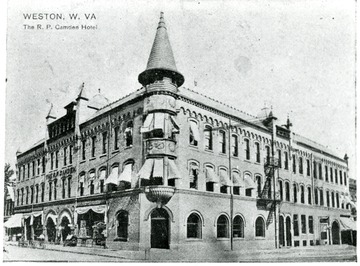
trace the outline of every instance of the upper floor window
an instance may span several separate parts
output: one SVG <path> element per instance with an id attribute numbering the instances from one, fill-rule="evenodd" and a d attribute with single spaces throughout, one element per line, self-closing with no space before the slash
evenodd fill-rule
<path id="1" fill-rule="evenodd" d="M 304 186 L 301 186 L 300 189 L 301 199 L 301 203 L 304 204 L 305 202 L 305 191 Z"/>
<path id="2" fill-rule="evenodd" d="M 314 193 L 315 194 L 314 197 L 314 201 L 315 205 L 318 205 L 319 204 L 318 199 L 318 190 L 319 189 L 315 188 Z"/>
<path id="3" fill-rule="evenodd" d="M 320 198 L 320 205 L 323 206 L 324 206 L 324 200 L 323 189 L 321 189 L 319 190 Z"/>
<path id="4" fill-rule="evenodd" d="M 294 175 L 296 172 L 296 159 L 295 155 L 292 155 L 293 164 L 292 162 L 293 168 L 292 166 L 293 170 L 292 168 Z"/>
<path id="5" fill-rule="evenodd" d="M 312 194 L 311 187 L 309 187 L 307 188 L 308 200 L 308 204 L 311 205 L 312 203 Z"/>
<path id="6" fill-rule="evenodd" d="M 125 135 L 125 143 L 126 147 L 128 147 L 132 146 L 133 142 L 133 122 L 131 121 L 129 121 L 126 126 L 125 133 L 124 131 Z"/>
<path id="7" fill-rule="evenodd" d="M 190 238 L 201 239 L 202 229 L 201 231 L 202 227 L 201 219 L 198 214 L 194 213 L 193 213 L 188 217 L 187 222 L 187 238 Z"/>
<path id="8" fill-rule="evenodd" d="M 295 184 L 293 184 L 293 195 L 294 203 L 297 203 L 297 196 L 298 192 L 297 189 L 297 185 Z"/>
<path id="9" fill-rule="evenodd" d="M 293 227 L 294 232 L 294 236 L 299 236 L 299 225 L 298 216 L 299 215 L 295 214 L 293 216 L 293 225 L 294 229 Z"/>
<path id="10" fill-rule="evenodd" d="M 236 135 L 232 135 L 232 155 L 236 157 L 238 156 L 238 136 Z"/>
<path id="11" fill-rule="evenodd" d="M 331 194 L 332 207 L 335 208 L 335 195 L 333 191 Z"/>
<path id="12" fill-rule="evenodd" d="M 245 144 L 245 156 L 246 160 L 250 160 L 250 144 L 249 139 L 246 139 L 244 140 Z"/>
<path id="13" fill-rule="evenodd" d="M 307 176 L 310 176 L 310 170 L 311 172 L 310 167 L 310 160 L 309 159 L 305 160 L 307 161 Z"/>
<path id="14" fill-rule="evenodd" d="M 218 218 L 217 223 L 217 238 L 228 238 L 229 236 L 229 223 L 228 218 L 224 215 L 222 215 Z"/>
<path id="15" fill-rule="evenodd" d="M 96 136 L 93 136 L 91 139 L 91 146 L 92 144 L 91 149 L 91 157 L 95 157 L 96 153 Z"/>
<path id="16" fill-rule="evenodd" d="M 335 171 L 335 183 L 338 184 L 338 172 L 336 168 Z"/>
<path id="17" fill-rule="evenodd" d="M 326 203 L 327 207 L 330 207 L 330 192 L 328 191 L 326 191 L 326 201 L 327 205 Z"/>
<path id="18" fill-rule="evenodd" d="M 302 174 L 303 174 L 303 158 L 301 157 L 299 157 L 299 173 Z"/>
<path id="19" fill-rule="evenodd" d="M 41 202 L 44 202 L 45 198 L 44 200 L 45 194 L 45 183 L 41 183 Z"/>
<path id="20" fill-rule="evenodd" d="M 198 125 L 196 121 L 190 120 L 189 137 L 189 143 L 192 145 L 197 146 L 200 138 L 199 132 Z"/>
<path id="21" fill-rule="evenodd" d="M 315 160 L 313 163 L 313 177 L 316 178 L 317 178 L 317 173 L 316 168 L 317 166 Z"/>
<path id="22" fill-rule="evenodd" d="M 62 178 L 62 197 L 64 200 L 66 193 L 66 179 L 64 178 Z"/>
<path id="23" fill-rule="evenodd" d="M 118 140 L 119 130 L 119 126 L 118 126 L 114 128 L 114 150 L 118 150 L 119 148 Z"/>
<path id="24" fill-rule="evenodd" d="M 199 169 L 198 164 L 194 163 L 196 162 L 191 162 L 189 166 L 189 177 L 190 185 L 189 183 L 190 188 L 197 189 L 198 189 L 198 177 Z"/>
<path id="25" fill-rule="evenodd" d="M 329 182 L 328 173 L 328 167 L 329 166 L 325 165 L 325 181 L 328 182 Z"/>
<path id="26" fill-rule="evenodd" d="M 67 147 L 64 147 L 64 151 L 63 149 L 64 154 L 63 159 L 64 159 L 63 164 L 65 167 L 67 164 Z"/>
<path id="27" fill-rule="evenodd" d="M 290 186 L 289 182 L 285 182 L 285 199 L 286 201 L 290 201 Z"/>
<path id="28" fill-rule="evenodd" d="M 32 176 L 35 176 L 35 169 L 36 169 L 35 165 L 35 161 L 33 161 L 32 164 Z"/>
<path id="29" fill-rule="evenodd" d="M 346 172 L 344 172 L 344 185 L 347 186 L 347 181 Z"/>
<path id="30" fill-rule="evenodd" d="M 51 170 L 53 170 L 54 166 L 54 153 L 51 153 L 50 157 L 51 165 Z"/>
<path id="31" fill-rule="evenodd" d="M 206 178 L 206 191 L 210 191 L 213 192 L 214 190 L 214 183 L 217 183 L 218 181 L 218 179 L 215 173 L 213 166 L 209 165 L 207 165 L 205 166 Z"/>
<path id="32" fill-rule="evenodd" d="M 289 168 L 289 161 L 288 154 L 285 150 L 284 155 L 284 167 L 287 171 Z"/>
<path id="33" fill-rule="evenodd" d="M 58 159 L 59 156 L 59 151 L 56 151 L 55 154 L 55 168 L 58 168 L 59 167 L 58 162 L 59 157 Z"/>
<path id="34" fill-rule="evenodd" d="M 102 133 L 102 152 L 104 155 L 107 151 L 107 131 L 106 131 Z"/>
<path id="35" fill-rule="evenodd" d="M 301 228 L 302 228 L 301 230 L 302 234 L 306 234 L 306 217 L 305 215 L 301 215 Z"/>
<path id="36" fill-rule="evenodd" d="M 309 233 L 312 234 L 314 233 L 313 218 L 313 216 L 309 216 L 308 219 Z"/>
<path id="37" fill-rule="evenodd" d="M 283 192 L 283 184 L 282 180 L 280 180 L 278 181 L 279 187 L 280 200 L 283 201 L 283 195 L 284 197 Z"/>
<path id="38" fill-rule="evenodd" d="M 220 151 L 222 153 L 226 153 L 226 135 L 225 131 L 221 130 L 220 132 L 219 130 L 219 135 Z"/>
<path id="39" fill-rule="evenodd" d="M 258 163 L 262 162 L 261 161 L 260 146 L 260 145 L 257 141 L 255 144 L 256 161 Z"/>
<path id="40" fill-rule="evenodd" d="M 339 175 L 340 179 L 339 177 L 340 181 L 340 185 L 342 185 L 343 184 L 342 171 L 339 171 Z"/>
<path id="41" fill-rule="evenodd" d="M 28 172 L 27 170 L 27 178 L 30 178 L 30 170 L 31 166 L 30 163 L 28 163 L 27 168 Z"/>
<path id="42" fill-rule="evenodd" d="M 255 236 L 258 237 L 265 237 L 265 223 L 263 218 L 262 217 L 258 217 L 256 220 L 255 225 Z"/>
<path id="43" fill-rule="evenodd" d="M 213 148 L 213 144 L 212 129 L 209 125 L 205 126 L 204 134 L 205 144 L 205 149 L 208 150 L 212 150 Z M 190 139 L 190 142 L 192 145 L 191 141 Z M 190 129 L 191 131 L 191 128 Z"/>
<path id="44" fill-rule="evenodd" d="M 69 147 L 69 164 L 72 164 L 73 156 L 73 147 L 71 144 Z"/>
<path id="45" fill-rule="evenodd" d="M 270 147 L 269 146 L 265 146 L 266 154 L 266 163 L 269 163 L 270 161 Z"/>
<path id="46" fill-rule="evenodd" d="M 323 179 L 322 174 L 322 165 L 323 164 L 319 163 L 319 179 L 322 180 Z"/>
<path id="47" fill-rule="evenodd" d="M 82 152 L 81 150 L 82 154 L 82 160 L 85 160 L 86 158 L 86 139 L 85 139 L 83 140 L 82 141 Z"/>
<path id="48" fill-rule="evenodd" d="M 279 168 L 282 168 L 282 157 L 281 150 L 278 150 L 278 164 Z"/>
<path id="49" fill-rule="evenodd" d="M 261 197 L 262 189 L 261 176 L 258 175 L 254 178 L 256 179 L 257 189 L 257 193 L 259 198 Z"/>
<path id="50" fill-rule="evenodd" d="M 44 175 L 46 168 L 46 160 L 45 156 L 43 157 L 42 158 L 42 172 Z"/>

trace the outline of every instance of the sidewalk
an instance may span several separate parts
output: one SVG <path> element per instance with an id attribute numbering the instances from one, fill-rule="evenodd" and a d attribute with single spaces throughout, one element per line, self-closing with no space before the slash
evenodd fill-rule
<path id="1" fill-rule="evenodd" d="M 59 245 L 46 244 L 44 248 L 48 250 L 54 250 L 68 253 L 87 254 L 114 258 L 118 258 L 123 260 L 144 261 L 156 261 L 207 262 L 273 262 L 322 261 L 356 261 L 356 247 L 346 245 L 299 247 L 277 249 L 259 250 L 226 251 L 212 252 L 200 252 L 196 251 L 183 253 L 175 250 L 151 249 L 146 251 L 133 251 L 108 249 L 93 247 L 66 247 Z M 7 245 L 18 245 L 18 242 L 6 242 Z"/>

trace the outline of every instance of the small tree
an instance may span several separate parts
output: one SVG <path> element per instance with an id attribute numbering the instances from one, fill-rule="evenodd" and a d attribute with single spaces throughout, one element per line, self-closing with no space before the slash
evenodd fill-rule
<path id="1" fill-rule="evenodd" d="M 6 192 L 7 186 L 11 185 L 12 181 L 11 183 L 10 178 L 14 173 L 15 172 L 11 169 L 11 165 L 9 163 L 5 163 L 4 174 L 4 195 L 6 195 Z"/>

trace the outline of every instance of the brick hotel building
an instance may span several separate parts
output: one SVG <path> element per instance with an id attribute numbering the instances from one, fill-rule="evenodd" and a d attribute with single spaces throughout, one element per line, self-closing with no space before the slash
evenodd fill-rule
<path id="1" fill-rule="evenodd" d="M 15 213 L 11 220 L 12 225 L 21 226 L 24 240 L 36 240 L 43 234 L 47 243 L 63 243 L 70 233 L 78 236 L 78 245 L 97 245 L 101 235 L 106 238 L 106 244 L 109 248 L 128 250 L 146 250 L 150 248 L 170 249 L 183 252 L 204 250 L 211 251 L 253 249 L 323 245 L 351 244 L 355 242 L 355 224 L 351 215 L 351 209 L 356 208 L 349 195 L 348 157 L 339 157 L 323 146 L 292 132 L 290 120 L 283 127 L 271 112 L 262 118 L 255 117 L 184 87 L 184 76 L 177 70 L 164 19 L 161 14 L 146 70 L 139 74 L 140 89 L 118 100 L 111 102 L 100 93 L 90 98 L 86 92 L 86 85 L 82 84 L 77 98 L 65 106 L 66 112 L 64 116 L 56 118 L 51 109 L 47 116 L 47 137 L 25 151 L 17 152 L 17 184 L 15 190 Z"/>

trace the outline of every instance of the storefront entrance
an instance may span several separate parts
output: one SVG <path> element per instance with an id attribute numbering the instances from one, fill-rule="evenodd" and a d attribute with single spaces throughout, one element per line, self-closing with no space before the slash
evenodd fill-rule
<path id="1" fill-rule="evenodd" d="M 71 230 L 69 226 L 70 222 L 68 218 L 65 216 L 64 216 L 61 221 L 61 230 L 62 228 L 61 232 L 62 240 L 63 242 L 69 234 L 70 234 Z"/>
<path id="2" fill-rule="evenodd" d="M 340 244 L 340 232 L 339 225 L 335 220 L 332 224 L 331 233 L 332 231 L 332 244 L 335 245 Z"/>
<path id="3" fill-rule="evenodd" d="M 281 216 L 279 218 L 279 238 L 280 246 L 285 246 L 285 233 L 284 218 L 285 217 Z"/>
<path id="4" fill-rule="evenodd" d="M 56 232 L 56 227 L 54 221 L 50 218 L 48 218 L 47 221 L 46 225 L 47 235 L 47 239 L 48 239 L 47 241 L 51 242 L 55 242 Z"/>
<path id="5" fill-rule="evenodd" d="M 151 214 L 151 248 L 169 249 L 169 216 L 167 212 L 163 209 L 162 208 L 158 209 L 158 208 L 153 210 Z"/>
<path id="6" fill-rule="evenodd" d="M 25 233 L 26 240 L 32 240 L 31 233 L 31 224 L 30 226 L 31 218 L 29 217 L 25 219 L 25 229 L 26 235 Z"/>
<path id="7" fill-rule="evenodd" d="M 286 220 L 286 245 L 288 246 L 292 246 L 292 242 L 291 229 L 291 221 L 290 217 L 287 217 Z"/>

